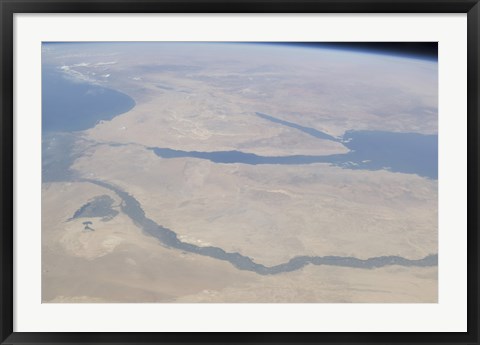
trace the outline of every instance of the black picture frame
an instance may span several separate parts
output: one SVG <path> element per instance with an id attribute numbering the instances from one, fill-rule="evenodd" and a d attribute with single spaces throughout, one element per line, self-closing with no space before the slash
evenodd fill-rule
<path id="1" fill-rule="evenodd" d="M 211 0 L 187 1 L 177 0 L 92 0 L 77 1 L 57 0 L 0 0 L 1 22 L 1 169 L 1 197 L 0 217 L 2 227 L 0 233 L 0 269 L 1 301 L 0 343 L 5 344 L 194 344 L 238 344 L 242 343 L 257 344 L 269 343 L 296 344 L 460 344 L 479 344 L 479 268 L 478 203 L 479 173 L 478 169 L 479 155 L 479 57 L 479 24 L 480 6 L 477 0 L 282 0 L 249 0 L 243 1 Z M 468 182 L 468 297 L 468 331 L 464 333 L 430 333 L 426 332 L 412 333 L 362 333 L 187 333 L 63 333 L 59 332 L 25 333 L 13 331 L 14 310 L 13 305 L 13 234 L 14 230 L 13 215 L 13 182 L 14 178 L 13 161 L 14 157 L 13 136 L 13 39 L 14 35 L 13 18 L 15 13 L 468 13 L 468 31 Z"/>

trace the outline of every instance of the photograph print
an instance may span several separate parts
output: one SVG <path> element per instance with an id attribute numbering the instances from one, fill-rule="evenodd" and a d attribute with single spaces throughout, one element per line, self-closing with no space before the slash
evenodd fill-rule
<path id="1" fill-rule="evenodd" d="M 437 43 L 423 42 L 332 43 L 310 42 L 42 42 L 42 303 L 438 303 L 438 78 Z"/>

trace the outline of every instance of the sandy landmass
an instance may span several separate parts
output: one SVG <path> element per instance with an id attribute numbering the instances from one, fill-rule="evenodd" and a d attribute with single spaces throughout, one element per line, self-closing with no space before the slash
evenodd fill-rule
<path id="1" fill-rule="evenodd" d="M 303 270 L 280 275 L 261 277 L 256 282 L 244 284 L 220 290 L 205 290 L 198 294 L 185 296 L 178 299 L 177 302 L 233 303 L 237 302 L 254 303 L 260 301 L 264 303 L 385 303 L 436 303 L 438 294 L 437 287 L 437 267 L 421 268 L 408 268 L 395 266 L 368 270 L 362 270 L 342 267 L 322 266 L 307 266 Z"/>
<path id="2" fill-rule="evenodd" d="M 427 61 L 378 55 L 337 52 L 333 50 L 291 49 L 268 47 L 222 46 L 173 44 L 142 47 L 141 62 L 128 45 L 104 48 L 83 46 L 64 48 L 63 53 L 45 49 L 43 55 L 44 62 L 68 68 L 72 78 L 86 80 L 122 91 L 133 97 L 137 103 L 130 115 L 156 129 L 154 137 L 164 133 L 160 125 L 167 122 L 173 124 L 170 145 L 189 145 L 182 142 L 182 133 L 194 133 L 195 138 L 215 134 L 216 125 L 227 124 L 226 132 L 242 132 L 242 114 L 251 114 L 258 111 L 338 136 L 351 129 L 361 129 L 427 133 L 438 133 L 438 83 L 437 64 Z M 101 134 L 93 130 L 91 136 L 103 141 L 105 132 L 114 132 L 132 122 L 124 119 L 125 123 L 116 122 Z M 255 135 L 255 123 L 251 123 L 245 129 Z M 237 142 L 235 137 L 230 137 L 231 144 Z M 206 150 L 206 143 L 199 143 Z"/>
<path id="3" fill-rule="evenodd" d="M 206 303 L 229 302 L 299 303 L 322 302 L 336 303 L 353 302 L 437 302 L 437 268 L 398 267 L 394 266 L 377 269 L 358 269 L 324 266 L 308 266 L 298 271 L 271 276 L 261 276 L 251 272 L 239 271 L 229 264 L 213 259 L 166 248 L 154 239 L 144 235 L 123 213 L 106 222 L 93 217 L 95 232 L 85 232 L 79 221 L 66 222 L 76 210 L 76 203 L 84 203 L 99 194 L 109 194 L 109 190 L 87 183 L 55 183 L 44 186 L 43 195 L 49 202 L 43 209 L 42 270 L 42 301 L 53 303 L 94 303 L 117 302 L 147 303 L 156 302 L 202 302 Z"/>
<path id="4" fill-rule="evenodd" d="M 82 219 L 72 222 L 66 222 L 74 213 L 78 207 L 95 196 L 109 194 L 109 191 L 89 183 L 54 183 L 43 187 L 44 205 L 42 211 L 42 302 L 170 302 L 181 296 L 200 293 L 206 289 L 219 289 L 239 283 L 245 283 L 257 279 L 256 274 L 237 270 L 227 263 L 210 258 L 186 253 L 166 248 L 155 239 L 145 235 L 124 214 L 120 214 L 108 222 L 103 222 L 96 218 L 91 219 L 95 232 L 84 231 L 81 223 Z"/>
<path id="5" fill-rule="evenodd" d="M 201 246 L 213 245 L 232 252 L 238 252 L 268 266 L 282 263 L 297 255 L 337 255 L 364 258 L 393 254 L 414 260 L 437 252 L 438 182 L 413 175 L 378 171 L 347 170 L 322 164 L 288 166 L 232 164 L 215 164 L 209 161 L 189 158 L 162 159 L 146 148 L 159 147 L 188 151 L 220 151 L 237 150 L 266 156 L 289 155 L 326 155 L 348 152 L 341 143 L 312 137 L 298 130 L 260 118 L 254 114 L 260 112 L 338 137 L 348 130 L 377 130 L 437 134 L 437 65 L 431 62 L 391 57 L 309 50 L 283 49 L 281 54 L 272 54 L 272 48 L 249 48 L 239 44 L 218 48 L 202 45 L 143 45 L 141 62 L 129 45 L 66 45 L 61 48 L 44 47 L 41 61 L 60 67 L 67 77 L 116 89 L 133 97 L 137 105 L 130 111 L 80 134 L 86 140 L 76 148 L 84 154 L 74 162 L 73 169 L 79 176 L 106 181 L 121 188 L 136 198 L 150 219 L 176 232 L 181 240 Z M 106 222 L 98 218 L 69 220 L 82 205 L 100 195 L 110 195 L 118 212 L 120 201 L 114 192 L 89 183 L 43 183 L 42 190 L 42 302 L 435 302 L 437 298 L 437 268 L 387 267 L 376 269 L 360 269 L 323 266 L 308 266 L 298 271 L 268 277 L 239 270 L 228 263 L 164 247 L 155 239 L 146 235 L 122 212 Z M 83 220 L 92 221 L 93 231 L 84 231 Z"/>
<path id="6" fill-rule="evenodd" d="M 75 162 L 73 167 L 84 176 L 110 181 L 134 196 L 141 204 L 148 217 L 179 234 L 183 241 L 220 247 L 228 251 L 237 251 L 265 265 L 279 264 L 299 255 L 334 255 L 364 258 L 387 255 L 397 255 L 412 259 L 422 258 L 437 251 L 437 182 L 413 175 L 378 171 L 356 171 L 319 164 L 279 167 L 274 165 L 216 164 L 209 161 L 189 158 L 163 159 L 135 145 L 116 147 L 104 145 Z"/>

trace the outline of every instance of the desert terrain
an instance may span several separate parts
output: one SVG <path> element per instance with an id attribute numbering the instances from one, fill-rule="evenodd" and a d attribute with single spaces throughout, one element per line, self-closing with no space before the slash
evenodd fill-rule
<path id="1" fill-rule="evenodd" d="M 438 179 L 388 168 L 366 169 L 352 161 L 351 166 L 327 163 L 297 164 L 251 164 L 243 162 L 221 163 L 188 155 L 192 152 L 209 153 L 238 152 L 266 157 L 343 155 L 351 151 L 341 137 L 348 131 L 379 131 L 433 136 L 437 134 L 437 64 L 430 61 L 332 50 L 234 44 L 205 45 L 192 43 L 140 44 L 134 49 L 128 43 L 44 45 L 42 62 L 58 69 L 67 79 L 92 85 L 92 93 L 108 88 L 126 94 L 136 102 L 133 108 L 108 120 L 99 120 L 93 127 L 75 133 L 74 148 L 53 155 L 67 167 L 69 173 L 46 179 L 42 185 L 42 302 L 60 303 L 107 302 L 145 303 L 236 302 L 354 303 L 437 302 L 437 264 L 415 264 L 417 260 L 438 255 Z M 236 253 L 266 267 L 281 265 L 300 256 L 353 258 L 363 260 L 382 257 L 399 257 L 413 263 L 365 268 L 307 264 L 298 269 L 271 275 L 237 267 L 227 260 L 194 252 L 201 247 Z M 182 247 L 169 244 L 145 230 L 147 222 L 174 232 Z M 154 153 L 154 147 L 183 151 L 185 156 L 165 158 Z M 127 194 L 144 214 L 136 218 L 128 211 L 128 203 L 117 190 Z M 111 200 L 111 206 L 95 207 L 97 199 Z M 258 116 L 258 112 L 274 117 L 274 122 Z"/>

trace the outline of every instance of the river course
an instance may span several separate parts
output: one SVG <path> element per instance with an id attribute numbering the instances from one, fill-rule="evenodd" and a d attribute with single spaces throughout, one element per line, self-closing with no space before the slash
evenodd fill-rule
<path id="1" fill-rule="evenodd" d="M 105 181 L 81 178 L 69 168 L 74 160 L 83 155 L 78 150 L 78 142 L 83 140 L 78 132 L 92 127 L 101 120 L 108 120 L 134 107 L 134 102 L 128 96 L 100 86 L 74 82 L 61 76 L 51 69 L 43 69 L 42 90 L 60 90 L 65 97 L 51 97 L 50 92 L 44 92 L 42 98 L 42 182 L 88 182 L 112 191 L 122 199 L 121 210 L 147 235 L 154 237 L 165 246 L 186 252 L 201 255 L 228 262 L 238 269 L 254 272 L 263 275 L 276 274 L 298 270 L 309 264 L 337 266 L 370 269 L 392 265 L 425 267 L 438 265 L 438 254 L 432 254 L 420 259 L 409 259 L 397 256 L 385 256 L 362 259 L 352 257 L 330 256 L 297 256 L 284 263 L 273 266 L 267 266 L 257 263 L 251 258 L 236 252 L 228 252 L 221 248 L 212 246 L 199 246 L 181 241 L 175 232 L 158 224 L 146 216 L 139 202 L 131 195 L 120 188 Z M 259 117 L 277 124 L 293 128 L 320 139 L 338 141 L 353 150 L 345 155 L 319 156 L 263 157 L 237 151 L 230 152 L 202 153 L 185 152 L 169 149 L 150 148 L 158 155 L 166 158 L 185 157 L 192 157 L 236 163 L 242 161 L 247 164 L 271 164 L 272 160 L 281 160 L 273 164 L 305 164 L 302 160 L 314 160 L 310 163 L 327 158 L 325 162 L 350 168 L 374 170 L 390 167 L 394 171 L 409 172 L 436 179 L 437 174 L 436 157 L 436 136 L 424 136 L 417 134 L 397 135 L 386 132 L 346 132 L 342 139 L 317 130 L 279 119 L 263 113 L 255 113 Z M 80 113 L 71 111 L 71 104 L 77 104 L 79 109 L 85 110 L 84 102 L 88 103 L 91 111 L 87 117 Z M 381 155 L 364 157 L 365 147 L 382 148 Z M 378 145 L 378 138 L 394 140 L 387 151 L 384 145 Z M 408 164 L 392 165 L 396 157 L 409 159 Z M 415 155 L 413 161 L 410 156 L 420 151 L 420 155 Z M 426 164 L 427 167 L 418 168 L 420 164 Z M 79 210 L 80 216 L 87 208 Z M 67 109 L 65 99 L 69 100 Z M 352 160 L 357 163 L 348 165 Z"/>
<path id="2" fill-rule="evenodd" d="M 369 269 L 382 267 L 391 265 L 424 267 L 429 266 L 436 266 L 438 263 L 438 255 L 429 255 L 421 259 L 413 260 L 397 256 L 388 256 L 374 257 L 366 259 L 360 259 L 353 257 L 331 256 L 297 256 L 284 263 L 273 266 L 267 266 L 254 262 L 254 260 L 237 252 L 227 252 L 222 248 L 210 246 L 199 246 L 181 241 L 175 232 L 158 224 L 146 216 L 140 204 L 133 196 L 113 185 L 103 181 L 88 179 L 81 179 L 82 182 L 89 182 L 115 192 L 122 200 L 121 209 L 128 217 L 148 235 L 157 239 L 166 246 L 187 252 L 201 255 L 229 262 L 238 269 L 242 270 L 251 271 L 263 275 L 268 275 L 294 271 L 300 269 L 309 264 L 318 265 L 325 265 Z"/>

